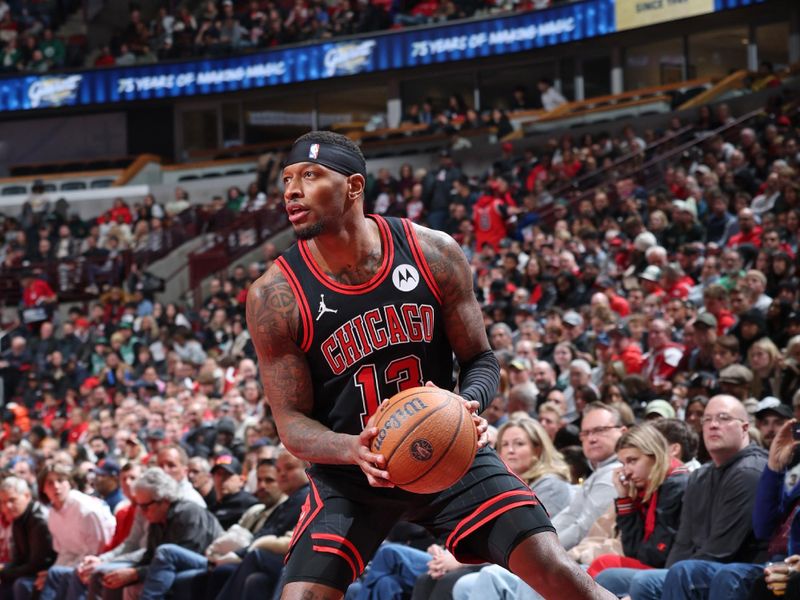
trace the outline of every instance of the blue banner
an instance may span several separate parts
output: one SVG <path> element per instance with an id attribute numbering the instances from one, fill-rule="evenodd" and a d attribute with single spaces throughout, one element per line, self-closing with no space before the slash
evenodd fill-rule
<path id="1" fill-rule="evenodd" d="M 588 0 L 511 16 L 442 26 L 424 27 L 343 41 L 311 44 L 229 58 L 154 64 L 130 67 L 87 70 L 72 73 L 19 76 L 0 79 L 0 111 L 30 110 L 67 106 L 81 106 L 222 93 L 343 76 L 502 55 L 536 49 L 615 33 L 615 0 Z M 749 5 L 766 0 L 716 0 L 716 10 Z"/>

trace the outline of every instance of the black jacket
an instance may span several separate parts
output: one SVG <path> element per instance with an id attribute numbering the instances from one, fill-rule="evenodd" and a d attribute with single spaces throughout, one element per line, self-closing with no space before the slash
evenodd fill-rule
<path id="1" fill-rule="evenodd" d="M 47 518 L 41 505 L 37 501 L 32 501 L 24 513 L 12 523 L 12 561 L 5 566 L 0 572 L 0 583 L 9 584 L 22 577 L 35 577 L 38 572 L 49 568 L 54 562 L 56 557 L 47 523 Z"/>
<path id="2" fill-rule="evenodd" d="M 310 485 L 305 485 L 293 493 L 283 502 L 277 506 L 275 508 L 259 531 L 255 532 L 253 536 L 254 540 L 266 535 L 282 536 L 294 528 L 298 521 L 303 503 L 308 495 L 310 490 Z M 242 558 L 247 553 L 247 547 L 235 551 Z"/>
<path id="3" fill-rule="evenodd" d="M 665 566 L 669 567 L 678 561 L 688 559 L 704 560 L 723 563 L 742 562 L 764 562 L 766 558 L 766 543 L 757 541 L 752 530 L 752 514 L 759 480 L 767 462 L 767 452 L 754 444 L 750 444 L 721 466 L 707 463 L 690 475 L 684 495 L 679 530 Z"/>
<path id="4" fill-rule="evenodd" d="M 258 499 L 244 490 L 236 493 L 227 495 L 218 500 L 211 510 L 218 520 L 223 528 L 226 529 L 237 523 L 246 510 L 258 503 Z"/>
<path id="5" fill-rule="evenodd" d="M 685 470 L 671 474 L 657 490 L 655 513 L 655 527 L 648 539 L 644 540 L 645 528 L 645 514 L 628 499 L 617 499 L 616 504 L 618 513 L 616 522 L 620 533 L 624 554 L 654 568 L 663 568 L 673 544 L 679 526 L 683 495 L 685 491 L 689 474 Z"/>
<path id="6" fill-rule="evenodd" d="M 215 538 L 222 534 L 223 530 L 216 518 L 207 510 L 192 502 L 185 500 L 177 500 L 170 505 L 165 523 L 150 524 L 147 533 L 147 544 L 145 553 L 136 567 L 140 582 L 146 578 L 148 566 L 152 560 L 156 550 L 162 544 L 175 544 L 202 555 Z"/>

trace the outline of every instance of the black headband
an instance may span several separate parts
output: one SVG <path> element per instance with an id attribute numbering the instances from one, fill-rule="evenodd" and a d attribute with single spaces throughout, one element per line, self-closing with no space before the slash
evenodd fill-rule
<path id="1" fill-rule="evenodd" d="M 366 164 L 364 159 L 357 153 L 343 146 L 327 143 L 305 141 L 295 143 L 284 162 L 283 167 L 302 162 L 310 162 L 322 165 L 346 176 L 358 173 L 366 177 Z"/>

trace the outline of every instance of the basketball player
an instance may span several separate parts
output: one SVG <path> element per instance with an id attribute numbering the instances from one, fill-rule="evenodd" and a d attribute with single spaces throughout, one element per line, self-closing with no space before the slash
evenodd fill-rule
<path id="1" fill-rule="evenodd" d="M 381 401 L 406 388 L 429 383 L 453 391 L 453 353 L 460 364 L 459 394 L 475 416 L 488 406 L 498 385 L 499 367 L 489 347 L 467 260 L 452 237 L 401 220 L 363 215 L 366 162 L 359 148 L 346 137 L 328 132 L 312 132 L 297 139 L 283 169 L 285 207 L 298 240 L 248 291 L 247 321 L 258 355 L 264 388 L 282 441 L 292 454 L 313 464 L 309 471 L 311 489 L 296 527 L 287 558 L 283 599 L 340 598 L 350 583 L 357 578 L 396 520 L 405 519 L 425 525 L 462 562 L 494 562 L 510 569 L 547 598 L 610 598 L 563 551 L 544 508 L 527 486 L 511 474 L 491 449 L 480 449 L 470 470 L 457 484 L 439 494 L 417 495 L 391 486 L 383 456 L 370 452 L 370 442 L 378 432 L 370 420 Z M 486 446 L 486 421 L 474 416 L 481 446 Z"/>

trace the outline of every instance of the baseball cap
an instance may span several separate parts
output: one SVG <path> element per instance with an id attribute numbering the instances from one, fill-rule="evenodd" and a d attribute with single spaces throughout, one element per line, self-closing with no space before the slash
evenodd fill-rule
<path id="1" fill-rule="evenodd" d="M 648 231 L 644 231 L 646 232 L 639 233 L 634 240 L 634 248 L 638 251 L 643 253 L 649 248 L 657 245 L 657 240 L 654 234 Z"/>
<path id="2" fill-rule="evenodd" d="M 218 456 L 214 459 L 211 471 L 212 475 L 216 469 L 223 469 L 229 473 L 235 475 L 241 474 L 242 470 L 242 466 L 239 460 L 235 456 L 228 454 L 223 454 Z"/>
<path id="3" fill-rule="evenodd" d="M 708 312 L 703 312 L 696 316 L 695 323 L 695 327 L 700 325 L 716 330 L 717 326 L 717 322 L 716 317 L 712 314 Z"/>
<path id="4" fill-rule="evenodd" d="M 509 367 L 519 370 L 530 370 L 530 362 L 526 358 L 522 357 L 514 357 L 509 363 Z"/>
<path id="5" fill-rule="evenodd" d="M 607 347 L 611 346 L 611 341 L 609 335 L 606 333 L 599 333 L 596 338 L 596 345 Z"/>
<path id="6" fill-rule="evenodd" d="M 649 265 L 640 275 L 639 273 L 639 278 L 649 281 L 658 282 L 661 272 L 660 268 L 654 265 Z"/>
<path id="7" fill-rule="evenodd" d="M 676 417 L 675 411 L 671 404 L 665 400 L 661 399 L 656 399 L 648 403 L 645 408 L 644 415 L 656 414 L 665 418 L 671 419 Z"/>
<path id="8" fill-rule="evenodd" d="M 218 420 L 216 428 L 218 433 L 227 433 L 234 434 L 236 430 L 236 424 L 231 418 L 227 417 L 223 417 Z"/>
<path id="9" fill-rule="evenodd" d="M 148 431 L 147 436 L 147 440 L 165 440 L 165 433 L 163 429 L 158 428 Z"/>
<path id="10" fill-rule="evenodd" d="M 609 277 L 605 275 L 600 275 L 595 281 L 595 286 L 602 289 L 611 288 L 615 287 L 613 280 Z"/>
<path id="11" fill-rule="evenodd" d="M 98 463 L 97 467 L 93 468 L 96 474 L 110 477 L 118 477 L 120 472 L 120 466 L 114 461 L 110 459 L 104 459 Z"/>
<path id="12" fill-rule="evenodd" d="M 673 206 L 679 211 L 683 211 L 688 212 L 694 217 L 696 217 L 696 209 L 693 201 L 688 200 L 675 199 L 673 202 Z"/>
<path id="13" fill-rule="evenodd" d="M 584 321 L 580 314 L 575 311 L 567 311 L 562 318 L 563 321 L 566 325 L 574 327 L 582 325 Z"/>
<path id="14" fill-rule="evenodd" d="M 98 378 L 94 376 L 89 376 L 81 382 L 81 387 L 88 390 L 92 390 L 102 384 Z"/>
<path id="15" fill-rule="evenodd" d="M 724 368 L 720 373 L 718 380 L 720 384 L 724 383 L 736 385 L 746 385 L 751 383 L 753 379 L 752 371 L 743 365 L 735 364 Z"/>
<path id="16" fill-rule="evenodd" d="M 608 331 L 608 335 L 612 336 L 616 335 L 622 337 L 630 337 L 631 333 L 629 328 L 626 324 L 622 323 L 618 323 Z"/>
<path id="17" fill-rule="evenodd" d="M 756 418 L 760 419 L 764 418 L 770 414 L 775 414 L 785 419 L 791 419 L 793 416 L 793 411 L 788 405 L 784 404 L 776 397 L 768 396 L 759 401 L 757 407 L 755 414 Z"/>

